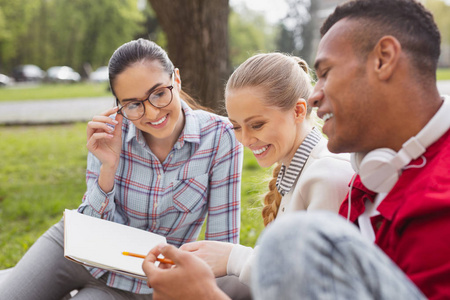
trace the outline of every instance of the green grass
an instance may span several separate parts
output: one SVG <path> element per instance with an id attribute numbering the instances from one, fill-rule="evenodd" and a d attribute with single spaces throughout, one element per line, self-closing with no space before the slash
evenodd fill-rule
<path id="1" fill-rule="evenodd" d="M 85 171 L 87 151 L 85 145 L 85 137 L 86 123 L 68 125 L 27 127 L 0 127 L 0 204 L 0 269 L 13 267 L 39 236 L 60 219 L 65 208 L 77 208 L 85 191 Z M 245 154 L 242 187 L 242 210 L 241 243 L 248 246 L 253 246 L 264 225 L 260 214 L 261 193 L 265 193 L 270 170 L 260 168 L 250 151 L 246 150 Z"/>
<path id="2" fill-rule="evenodd" d="M 108 84 L 106 83 L 97 84 L 84 82 L 85 83 L 67 84 L 52 84 L 30 85 L 20 85 L 0 88 L 0 102 L 7 101 L 33 100 L 42 99 L 59 99 L 66 98 L 89 97 L 109 96 L 112 94 L 108 89 Z"/>
<path id="3" fill-rule="evenodd" d="M 66 126 L 38 127 L 0 127 L 0 139 L 1 143 L 0 152 L 0 183 L 0 229 L 0 269 L 13 266 L 38 237 L 47 229 L 61 218 L 64 208 L 76 208 L 80 202 L 85 189 L 85 168 L 87 151 L 85 147 L 85 123 Z"/>
<path id="4" fill-rule="evenodd" d="M 445 68 L 447 69 L 438 69 L 437 72 L 437 80 L 450 80 L 450 68 Z"/>

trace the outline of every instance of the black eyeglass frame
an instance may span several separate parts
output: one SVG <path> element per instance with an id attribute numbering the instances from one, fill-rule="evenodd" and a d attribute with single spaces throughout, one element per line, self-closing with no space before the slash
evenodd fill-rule
<path id="1" fill-rule="evenodd" d="M 125 118 L 131 121 L 135 121 L 140 119 L 141 118 L 145 115 L 145 104 L 144 106 L 145 101 L 148 101 L 153 107 L 158 108 L 162 108 L 166 107 L 172 103 L 173 99 L 173 91 L 172 91 L 174 87 L 174 72 L 172 72 L 172 85 L 167 86 L 159 87 L 152 91 L 146 96 L 144 100 L 138 100 L 131 102 L 128 103 L 120 107 L 117 113 L 121 115 Z M 171 99 L 168 104 L 167 104 L 163 106 L 157 106 L 150 101 L 150 96 L 155 92 L 165 88 L 169 89 L 169 90 L 171 94 Z M 141 102 L 143 106 L 143 111 L 142 115 L 138 118 L 135 119 L 131 119 L 125 116 L 125 115 L 122 111 L 124 107 L 134 102 Z M 116 98 L 116 105 L 119 106 L 120 104 L 118 98 Z"/>

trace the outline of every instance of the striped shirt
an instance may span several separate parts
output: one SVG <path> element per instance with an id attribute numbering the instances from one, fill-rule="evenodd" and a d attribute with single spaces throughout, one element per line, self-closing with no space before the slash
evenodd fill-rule
<path id="1" fill-rule="evenodd" d="M 317 128 L 313 128 L 309 134 L 306 137 L 294 155 L 294 156 L 288 167 L 282 165 L 279 173 L 277 179 L 276 185 L 277 189 L 282 196 L 287 195 L 296 181 L 302 170 L 312 150 L 317 144 L 321 138 L 321 134 Z"/>
<path id="2" fill-rule="evenodd" d="M 115 188 L 109 193 L 103 192 L 97 183 L 101 162 L 89 152 L 86 177 L 87 183 L 87 190 L 78 211 L 93 216 L 106 219 L 156 233 L 166 237 L 168 243 L 177 246 L 196 240 L 207 215 L 205 239 L 238 243 L 240 226 L 240 190 L 243 154 L 242 145 L 236 140 L 232 127 L 226 118 L 200 110 L 192 110 L 182 101 L 182 107 L 185 117 L 185 126 L 179 138 L 163 163 L 154 155 L 146 143 L 142 133 L 130 122 L 124 119 L 122 130 L 122 149 L 119 166 L 115 176 Z M 108 276 L 107 285 L 140 294 L 151 293 L 145 281 L 110 272 Z M 93 276 L 98 278 L 104 275 L 107 271 L 95 268 L 88 268 Z"/>

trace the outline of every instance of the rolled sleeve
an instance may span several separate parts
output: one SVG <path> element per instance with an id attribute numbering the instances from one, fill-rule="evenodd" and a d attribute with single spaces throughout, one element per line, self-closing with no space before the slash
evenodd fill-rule
<path id="1" fill-rule="evenodd" d="M 233 275 L 239 277 L 239 281 L 244 284 L 248 286 L 250 285 L 251 277 L 250 278 L 251 272 L 251 268 L 255 253 L 256 249 L 237 244 L 233 246 L 233 247 L 228 259 L 227 268 L 227 275 Z"/>
<path id="2" fill-rule="evenodd" d="M 88 163 L 86 173 L 87 192 L 84 195 L 82 204 L 78 208 L 78 212 L 99 218 L 112 220 L 115 207 L 114 199 L 115 193 L 115 186 L 112 191 L 106 194 L 100 187 L 98 183 L 98 179 L 101 163 L 90 152 L 88 155 Z"/>

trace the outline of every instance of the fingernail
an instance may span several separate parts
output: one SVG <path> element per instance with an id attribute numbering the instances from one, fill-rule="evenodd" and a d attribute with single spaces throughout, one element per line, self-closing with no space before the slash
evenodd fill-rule
<path id="1" fill-rule="evenodd" d="M 161 251 L 168 245 L 166 244 L 161 244 L 157 246 L 158 250 Z"/>

